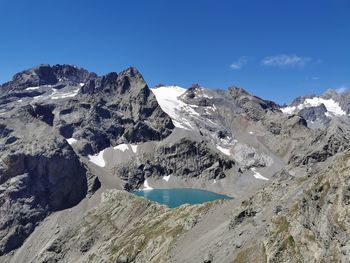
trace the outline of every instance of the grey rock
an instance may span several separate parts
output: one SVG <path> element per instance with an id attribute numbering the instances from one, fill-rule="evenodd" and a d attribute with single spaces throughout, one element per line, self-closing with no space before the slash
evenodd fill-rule
<path id="1" fill-rule="evenodd" d="M 199 177 L 205 177 L 209 179 L 222 178 L 226 177 L 225 170 L 231 169 L 235 163 L 233 160 L 224 157 L 217 153 L 210 150 L 204 142 L 198 142 L 187 139 L 181 139 L 181 140 L 171 145 L 165 147 L 161 147 L 149 154 L 145 154 L 139 157 L 138 162 L 141 162 L 141 166 L 136 163 L 127 163 L 127 166 L 121 166 L 118 168 L 118 172 L 123 180 L 127 182 L 125 187 L 128 191 L 139 187 L 147 177 L 152 176 L 158 178 L 162 177 L 167 174 L 170 174 L 184 178 Z"/>
<path id="2" fill-rule="evenodd" d="M 0 166 L 0 193 L 1 197 L 0 212 L 1 236 L 0 253 L 4 254 L 18 247 L 33 230 L 35 225 L 52 211 L 59 210 L 70 207 L 78 203 L 87 194 L 87 187 L 86 170 L 72 149 L 62 137 L 50 126 L 40 118 L 32 115 L 33 110 L 30 106 L 17 113 L 11 120 L 0 120 L 0 126 L 8 132 L 0 140 L 0 144 L 5 141 L 11 136 L 18 138 L 13 144 L 4 146 L 1 151 Z"/>
<path id="3" fill-rule="evenodd" d="M 279 109 L 279 105 L 278 105 L 271 101 L 261 99 L 261 98 L 252 95 L 245 90 L 241 88 L 236 87 L 232 86 L 234 87 L 230 87 L 228 91 L 231 96 L 246 113 L 250 118 L 257 121 L 258 120 L 262 119 L 266 113 L 266 111 L 280 111 Z"/>
<path id="4" fill-rule="evenodd" d="M 337 260 L 345 262 L 349 253 L 348 219 L 350 198 L 349 173 L 350 125 L 348 116 L 325 116 L 325 105 L 306 108 L 293 115 L 283 114 L 276 103 L 254 96 L 242 88 L 232 87 L 227 90 L 207 90 L 194 83 L 179 99 L 198 114 L 193 114 L 185 107 L 177 112 L 191 125 L 191 130 L 175 129 L 171 119 L 161 108 L 139 72 L 133 67 L 119 73 L 113 72 L 100 76 L 70 65 L 42 65 L 16 74 L 11 81 L 0 86 L 0 250 L 1 260 L 9 257 L 50 213 L 74 206 L 86 197 L 90 198 L 102 186 L 98 176 L 110 168 L 97 172 L 81 161 L 105 148 L 123 143 L 139 143 L 137 153 L 123 152 L 124 160 L 111 170 L 122 179 L 126 190 L 138 189 L 148 177 L 156 181 L 169 174 L 183 183 L 197 180 L 206 186 L 206 180 L 227 178 L 254 184 L 258 181 L 245 171 L 258 166 L 271 173 L 263 189 L 242 195 L 245 201 L 240 205 L 236 202 L 182 207 L 170 209 L 120 191 L 112 193 L 102 188 L 102 202 L 68 226 L 60 225 L 52 229 L 50 241 L 33 253 L 33 262 L 70 262 L 78 256 L 92 260 L 94 253 L 99 252 L 102 261 L 133 262 L 166 261 L 171 247 L 181 247 L 182 243 L 207 227 L 214 228 L 199 241 L 207 251 L 215 251 L 215 258 L 232 261 L 241 252 L 247 253 L 249 261 L 269 258 L 270 262 L 313 262 Z M 328 91 L 321 97 L 334 99 L 349 114 L 349 94 Z M 210 252 L 204 257 L 200 247 L 190 258 L 194 261 L 213 262 L 213 256 Z M 299 97 L 291 104 L 296 106 L 309 97 Z M 210 206 L 214 206 L 213 213 L 220 211 L 224 213 L 205 215 Z M 78 141 L 70 146 L 65 140 L 72 137 Z M 209 187 L 222 187 L 221 183 L 213 184 Z M 228 249 L 225 240 L 233 240 Z M 191 239 L 189 245 L 197 246 Z M 175 259 L 183 255 L 174 255 Z M 118 156 L 123 153 L 113 152 Z"/>
<path id="5" fill-rule="evenodd" d="M 308 121 L 315 121 L 318 119 L 322 119 L 323 121 L 327 121 L 328 119 L 325 115 L 325 114 L 327 111 L 326 106 L 325 108 L 324 104 L 320 104 L 322 105 L 315 107 L 311 107 L 305 108 L 299 111 L 298 114 Z"/>
<path id="6" fill-rule="evenodd" d="M 203 263 L 209 263 L 213 262 L 213 256 L 210 252 L 208 253 L 204 256 Z"/>
<path id="7" fill-rule="evenodd" d="M 127 256 L 122 256 L 124 255 L 120 256 L 117 260 L 116 263 L 128 263 L 129 262 Z"/>

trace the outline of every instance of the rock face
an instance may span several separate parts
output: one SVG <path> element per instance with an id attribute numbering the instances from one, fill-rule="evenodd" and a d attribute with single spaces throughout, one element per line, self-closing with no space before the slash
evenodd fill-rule
<path id="1" fill-rule="evenodd" d="M 68 65 L 42 65 L 35 68 L 16 74 L 11 81 L 2 85 L 0 89 L 0 97 L 1 107 L 5 113 L 11 110 L 16 110 L 18 106 L 29 104 L 36 105 L 37 111 L 41 111 L 44 116 L 60 133 L 65 138 L 74 138 L 80 141 L 78 151 L 84 155 L 93 154 L 107 147 L 126 142 L 139 142 L 162 139 L 169 135 L 174 127 L 170 118 L 160 108 L 153 94 L 148 88 L 141 75 L 135 68 L 130 68 L 118 74 L 113 72 L 101 77 L 80 68 Z"/>
<path id="2" fill-rule="evenodd" d="M 200 177 L 209 179 L 218 179 L 226 177 L 225 171 L 231 169 L 235 164 L 233 160 L 224 157 L 208 148 L 205 142 L 198 142 L 187 139 L 183 139 L 175 143 L 162 147 L 160 147 L 151 153 L 145 154 L 137 158 L 134 163 L 127 163 L 127 165 L 119 167 L 117 173 L 127 182 L 125 188 L 128 190 L 139 188 L 147 177 L 163 178 L 164 175 L 186 178 Z"/>
<path id="3" fill-rule="evenodd" d="M 42 65 L 16 74 L 11 81 L 1 85 L 0 90 L 0 230 L 0 256 L 19 247 L 41 221 L 52 212 L 75 206 L 88 194 L 93 194 L 100 186 L 99 179 L 80 161 L 81 155 L 93 154 L 104 148 L 123 142 L 138 142 L 162 139 L 169 135 L 173 127 L 171 119 L 163 112 L 138 71 L 132 67 L 118 74 L 113 72 L 101 77 L 80 68 L 68 65 Z M 75 151 L 68 143 L 73 136 L 76 142 Z"/>
<path id="4" fill-rule="evenodd" d="M 0 119 L 0 144 L 1 148 L 0 169 L 0 198 L 1 202 L 0 211 L 0 254 L 6 253 L 20 246 L 26 237 L 32 232 L 36 225 L 52 211 L 64 209 L 75 205 L 87 194 L 87 185 L 86 170 L 75 153 L 65 140 L 50 126 L 35 115 L 35 108 L 28 106 L 21 109 L 9 119 Z"/>
<path id="5" fill-rule="evenodd" d="M 328 158 L 338 153 L 343 152 L 350 148 L 350 140 L 349 136 L 350 128 L 349 122 L 346 120 L 335 119 L 330 121 L 330 122 L 326 129 L 319 131 L 313 139 L 313 140 L 305 144 L 301 150 L 297 153 L 295 150 L 290 160 L 290 163 L 303 164 L 307 164 L 311 162 L 323 162 Z"/>
<path id="6" fill-rule="evenodd" d="M 272 101 L 264 100 L 258 97 L 252 95 L 245 90 L 241 88 L 235 87 L 229 87 L 228 91 L 230 95 L 238 104 L 245 112 L 248 116 L 254 120 L 259 120 L 263 118 L 266 114 L 266 111 L 270 110 L 273 111 L 279 111 L 279 106 L 273 102 Z"/>
<path id="7" fill-rule="evenodd" d="M 115 73 L 110 73 L 104 76 L 89 80 L 81 89 L 75 100 L 69 101 L 62 107 L 54 111 L 57 117 L 55 124 L 63 136 L 67 138 L 73 137 L 81 142 L 80 153 L 84 155 L 95 153 L 109 146 L 114 146 L 121 143 L 130 142 L 142 142 L 152 140 L 159 140 L 168 136 L 174 126 L 171 120 L 160 108 L 154 96 L 145 83 L 140 73 L 135 68 L 131 68 L 119 74 Z"/>
<path id="8" fill-rule="evenodd" d="M 243 255 L 247 255 L 251 251 L 259 251 L 262 246 L 262 252 L 255 258 L 269 262 L 344 262 L 348 260 L 350 251 L 349 242 L 349 223 L 348 219 L 350 211 L 348 206 L 349 192 L 350 156 L 348 152 L 335 159 L 324 171 L 318 171 L 308 179 L 301 180 L 297 178 L 288 179 L 288 181 L 282 180 L 258 192 L 256 196 L 241 204 L 241 209 L 236 212 L 229 225 L 230 231 L 241 231 L 252 219 L 257 229 L 243 241 L 246 245 L 236 251 L 233 262 L 242 262 Z M 256 231 L 267 227 L 264 233 L 257 238 Z M 262 217 L 267 219 L 261 221 Z"/>
<path id="9" fill-rule="evenodd" d="M 321 104 L 320 106 L 305 108 L 299 111 L 298 115 L 303 117 L 305 120 L 314 122 L 315 121 L 318 119 L 322 119 L 323 121 L 327 120 L 325 113 L 327 112 L 327 110 L 324 104 Z"/>
<path id="10" fill-rule="evenodd" d="M 41 86 L 62 84 L 77 83 L 84 83 L 88 81 L 88 79 L 97 77 L 96 73 L 90 73 L 84 69 L 69 65 L 56 65 L 52 66 L 45 64 L 23 71 L 14 75 L 12 81 L 5 83 L 1 87 L 0 93 L 8 93 L 12 91 L 12 95 L 15 96 L 18 92 L 23 91 L 30 87 L 37 87 Z"/>

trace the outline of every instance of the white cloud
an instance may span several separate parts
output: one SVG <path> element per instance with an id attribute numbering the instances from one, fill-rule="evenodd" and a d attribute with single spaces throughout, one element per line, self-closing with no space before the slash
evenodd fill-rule
<path id="1" fill-rule="evenodd" d="M 349 90 L 350 88 L 350 87 L 345 86 L 341 86 L 337 88 L 336 87 L 335 91 L 340 94 L 345 92 Z"/>
<path id="2" fill-rule="evenodd" d="M 230 68 L 234 70 L 238 70 L 242 68 L 242 67 L 248 63 L 249 59 L 249 58 L 245 56 L 241 56 L 243 57 L 240 57 L 237 61 L 232 63 L 230 66 Z"/>
<path id="3" fill-rule="evenodd" d="M 315 76 L 311 78 L 313 79 L 311 80 L 319 80 L 319 77 Z"/>
<path id="4" fill-rule="evenodd" d="M 300 57 L 296 55 L 291 55 L 281 54 L 283 55 L 278 55 L 270 56 L 266 57 L 261 61 L 262 65 L 268 66 L 287 67 L 302 67 L 312 60 L 310 57 Z"/>

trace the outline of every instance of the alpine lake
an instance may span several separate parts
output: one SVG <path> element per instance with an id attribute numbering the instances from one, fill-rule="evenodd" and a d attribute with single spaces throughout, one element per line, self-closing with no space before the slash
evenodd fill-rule
<path id="1" fill-rule="evenodd" d="M 155 189 L 139 190 L 132 192 L 134 194 L 155 202 L 166 205 L 170 208 L 175 208 L 184 204 L 199 204 L 216 200 L 221 199 L 231 199 L 233 198 L 226 195 L 219 194 L 210 191 L 188 188 L 175 188 L 173 189 Z"/>

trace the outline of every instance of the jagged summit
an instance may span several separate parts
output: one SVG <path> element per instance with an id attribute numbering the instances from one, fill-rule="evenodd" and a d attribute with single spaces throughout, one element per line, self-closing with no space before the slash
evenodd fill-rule
<path id="1" fill-rule="evenodd" d="M 59 64 L 51 66 L 47 64 L 43 64 L 21 72 L 14 75 L 11 81 L 5 83 L 0 87 L 3 89 L 9 89 L 14 88 L 22 90 L 26 88 L 31 87 L 46 85 L 54 85 L 63 80 L 67 80 L 79 83 L 87 81 L 87 79 L 97 77 L 96 73 L 91 73 L 84 69 L 71 65 L 59 65 Z"/>
<path id="2" fill-rule="evenodd" d="M 124 143 L 137 143 L 163 139 L 169 135 L 174 127 L 168 115 L 161 110 L 153 93 L 149 90 L 140 73 L 133 67 L 118 73 L 110 73 L 100 77 L 84 69 L 69 65 L 41 65 L 16 74 L 11 81 L 4 84 L 0 88 L 0 187 L 6 187 L 6 191 L 0 190 L 1 197 L 5 201 L 1 203 L 0 222 L 0 255 L 17 248 L 34 229 L 36 224 L 53 211 L 75 205 L 89 193 L 94 192 L 100 185 L 98 178 L 82 163 L 83 159 L 108 147 Z M 17 210 L 26 211 L 21 215 L 16 215 Z M 71 146 L 74 142 L 74 152 Z"/>
<path id="3" fill-rule="evenodd" d="M 64 82 L 82 83 L 86 83 L 91 80 L 98 79 L 110 80 L 119 75 L 121 79 L 122 78 L 136 78 L 143 81 L 143 77 L 137 69 L 133 67 L 131 67 L 119 73 L 111 72 L 103 76 L 99 77 L 96 73 L 87 71 L 86 69 L 72 65 L 65 64 L 59 65 L 61 64 L 52 65 L 46 64 L 42 64 L 15 74 L 12 78 L 12 80 L 7 82 L 0 85 L 0 92 L 2 92 L 13 89 L 20 90 L 24 90 L 31 87 L 36 87 L 52 85 L 51 86 Z"/>

